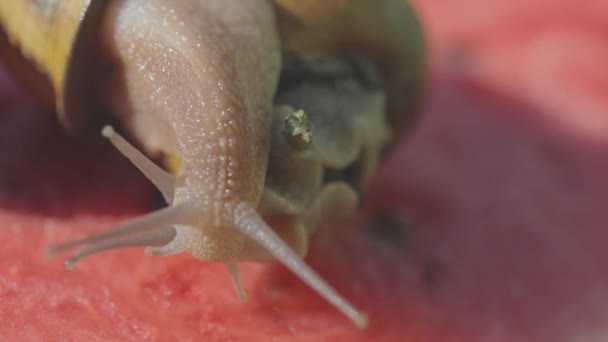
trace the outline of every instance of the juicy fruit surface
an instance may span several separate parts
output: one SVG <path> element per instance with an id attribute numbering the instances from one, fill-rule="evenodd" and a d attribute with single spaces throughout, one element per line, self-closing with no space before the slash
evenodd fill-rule
<path id="1" fill-rule="evenodd" d="M 383 165 L 358 216 L 343 227 L 322 231 L 313 243 L 308 262 L 342 293 L 371 317 L 369 330 L 361 332 L 281 266 L 249 264 L 240 265 L 249 300 L 244 305 L 238 301 L 222 265 L 206 264 L 185 256 L 165 258 L 144 257 L 141 250 L 120 251 L 92 257 L 68 272 L 62 268 L 62 256 L 48 259 L 43 252 L 50 244 L 103 229 L 154 207 L 160 200 L 140 174 L 99 137 L 82 140 L 65 136 L 50 113 L 45 113 L 21 91 L 3 68 L 0 72 L 0 224 L 0 336 L 7 341 L 56 340 L 247 340 L 274 340 L 485 341 L 604 341 L 608 335 L 604 322 L 608 319 L 608 273 L 602 260 L 608 259 L 608 212 L 603 208 L 608 202 L 608 54 L 607 9 L 605 1 L 538 1 L 534 2 L 421 0 L 414 2 L 427 28 L 433 57 L 428 105 L 417 129 Z"/>

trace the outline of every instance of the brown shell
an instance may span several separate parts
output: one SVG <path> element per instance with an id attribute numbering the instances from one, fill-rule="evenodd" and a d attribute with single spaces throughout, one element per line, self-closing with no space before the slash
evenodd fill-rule
<path id="1" fill-rule="evenodd" d="M 410 124 L 421 100 L 425 73 L 425 49 L 423 35 L 418 20 L 406 0 L 369 1 L 364 0 L 273 0 L 277 11 L 278 23 L 284 54 L 288 56 L 311 52 L 344 51 L 356 51 L 373 61 L 381 70 L 384 75 L 388 97 L 389 122 L 398 134 Z M 80 128 L 91 114 L 93 90 L 100 61 L 96 59 L 99 53 L 95 28 L 102 19 L 104 7 L 109 1 L 91 0 L 15 0 L 0 2 L 0 22 L 12 43 L 19 46 L 22 53 L 35 62 L 51 83 L 59 117 L 67 128 Z"/>
<path id="2" fill-rule="evenodd" d="M 83 106 L 88 99 L 86 91 L 90 85 L 89 78 L 91 65 L 96 62 L 91 58 L 96 45 L 91 43 L 95 28 L 101 19 L 102 8 L 108 1 L 80 0 L 16 0 L 0 2 L 0 23 L 10 43 L 19 47 L 21 54 L 35 63 L 40 71 L 48 78 L 61 121 L 67 128 L 73 128 L 82 124 L 85 118 Z M 9 62 L 18 63 L 14 58 L 9 58 Z"/>
<path id="3" fill-rule="evenodd" d="M 426 75 L 424 36 L 418 19 L 406 0 L 386 0 L 382 1 L 370 0 L 274 0 L 277 10 L 279 30 L 281 34 L 284 53 L 289 56 L 305 53 L 336 51 L 354 51 L 373 61 L 383 74 L 388 100 L 388 116 L 391 127 L 399 134 L 410 125 L 422 100 L 424 80 Z"/>

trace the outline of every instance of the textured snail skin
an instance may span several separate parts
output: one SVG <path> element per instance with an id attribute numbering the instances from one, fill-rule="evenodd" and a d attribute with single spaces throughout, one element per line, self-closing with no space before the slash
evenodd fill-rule
<path id="1" fill-rule="evenodd" d="M 316 274 L 300 257 L 306 250 L 308 235 L 302 225 L 312 221 L 294 222 L 276 233 L 265 221 L 258 210 L 269 212 L 287 206 L 279 195 L 264 193 L 264 186 L 270 146 L 272 121 L 276 116 L 272 101 L 277 85 L 281 58 L 273 8 L 268 1 L 213 0 L 182 2 L 163 0 L 112 1 L 107 10 L 102 27 L 102 49 L 114 66 L 106 91 L 108 105 L 120 118 L 126 129 L 151 153 L 161 152 L 179 157 L 180 171 L 174 176 L 160 169 L 107 126 L 103 132 L 162 192 L 169 206 L 99 234 L 54 246 L 49 252 L 54 253 L 78 246 L 85 246 L 65 263 L 69 267 L 82 258 L 99 251 L 130 246 L 146 246 L 147 255 L 169 255 L 185 252 L 201 260 L 225 263 L 241 299 L 245 299 L 236 263 L 243 260 L 275 260 L 281 262 L 359 326 L 366 325 L 366 318 Z M 313 218 L 329 203 L 341 203 L 340 209 L 347 212 L 355 201 L 352 191 L 342 184 L 333 184 L 324 190 L 308 212 Z M 317 185 L 308 191 L 317 193 L 321 180 L 319 176 L 312 180 Z M 259 204 L 264 195 L 266 205 Z M 304 160 L 315 160 L 304 155 Z"/>
<path id="2" fill-rule="evenodd" d="M 116 57 L 121 72 L 116 75 L 116 83 L 110 85 L 110 96 L 115 112 L 123 114 L 129 129 L 144 146 L 180 156 L 182 166 L 175 195 L 175 204 L 195 197 L 201 204 L 199 216 L 209 218 L 199 225 L 229 226 L 234 206 L 240 201 L 255 207 L 261 195 L 268 154 L 272 97 L 278 77 L 280 59 L 272 12 L 265 1 L 251 1 L 234 6 L 224 1 L 205 1 L 205 8 L 195 2 L 182 2 L 177 8 L 166 1 L 143 1 L 131 0 L 117 3 L 109 12 L 104 38 L 111 55 Z M 221 247 L 210 246 L 203 259 L 210 260 L 224 259 L 243 243 L 243 236 L 236 236 Z M 121 107 L 127 103 L 131 108 Z"/>

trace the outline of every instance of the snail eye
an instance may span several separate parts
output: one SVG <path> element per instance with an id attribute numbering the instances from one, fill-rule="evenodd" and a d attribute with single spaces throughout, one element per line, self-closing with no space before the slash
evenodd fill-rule
<path id="1" fill-rule="evenodd" d="M 139 217 L 106 231 L 91 235 L 83 238 L 70 241 L 50 247 L 47 253 L 52 255 L 77 247 L 83 247 L 65 261 L 66 268 L 71 268 L 75 263 L 88 256 L 109 250 L 132 247 L 154 247 L 166 245 L 176 237 L 176 231 L 172 224 L 188 224 L 192 215 L 192 203 L 187 201 L 177 205 L 166 207 L 143 216 Z M 175 183 L 175 177 L 160 168 L 113 130 L 112 126 L 105 126 L 102 131 L 102 135 L 110 140 L 113 145 L 126 157 L 159 189 L 168 203 L 172 202 Z"/>

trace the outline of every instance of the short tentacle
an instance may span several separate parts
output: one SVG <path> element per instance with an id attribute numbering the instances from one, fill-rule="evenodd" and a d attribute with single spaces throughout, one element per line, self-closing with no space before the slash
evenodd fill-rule
<path id="1" fill-rule="evenodd" d="M 52 246 L 48 249 L 47 254 L 52 255 L 79 246 L 107 241 L 111 241 L 127 235 L 148 233 L 164 227 L 176 224 L 190 224 L 194 220 L 192 212 L 194 206 L 192 201 L 188 201 L 172 206 L 163 208 L 143 216 L 135 218 L 112 229 L 88 236 L 81 239 L 77 239 Z"/>
<path id="2" fill-rule="evenodd" d="M 236 292 L 239 300 L 243 302 L 247 300 L 247 296 L 241 282 L 240 275 L 236 261 L 229 261 L 224 263 L 233 283 Z"/>
<path id="3" fill-rule="evenodd" d="M 157 246 L 163 245 L 168 243 L 175 237 L 176 233 L 175 229 L 172 227 L 165 227 L 153 231 L 120 237 L 113 239 L 101 241 L 86 247 L 80 250 L 74 254 L 65 261 L 65 267 L 70 270 L 75 264 L 84 258 L 97 253 L 109 250 L 123 248 L 134 247 Z"/>

